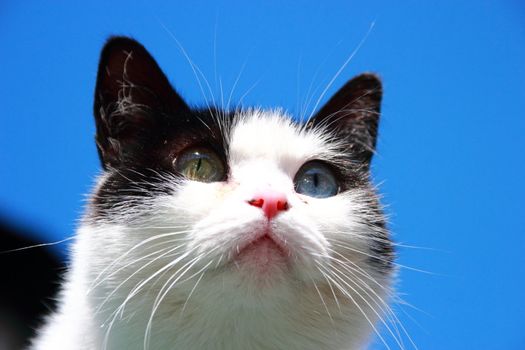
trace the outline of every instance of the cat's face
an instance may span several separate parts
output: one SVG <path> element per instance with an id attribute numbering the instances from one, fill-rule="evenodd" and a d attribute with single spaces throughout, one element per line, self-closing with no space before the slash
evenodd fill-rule
<path id="1" fill-rule="evenodd" d="M 348 82 L 307 125 L 299 125 L 282 111 L 240 110 L 227 112 L 206 108 L 192 111 L 172 88 L 156 64 L 142 46 L 132 40 L 119 38 L 109 42 L 103 52 L 99 70 L 95 106 L 98 150 L 105 170 L 96 189 L 86 222 L 92 229 L 94 242 L 92 270 L 93 286 L 103 287 L 98 297 L 118 296 L 133 299 L 153 290 L 152 300 L 180 306 L 192 294 L 206 293 L 201 289 L 235 290 L 236 297 L 289 299 L 304 293 L 315 293 L 318 304 L 353 304 L 344 292 L 354 295 L 366 287 L 384 296 L 377 284 L 386 290 L 392 271 L 393 252 L 377 197 L 369 181 L 369 165 L 375 144 L 381 89 L 379 81 L 373 75 L 362 75 Z M 338 294 L 347 302 L 337 300 Z"/>

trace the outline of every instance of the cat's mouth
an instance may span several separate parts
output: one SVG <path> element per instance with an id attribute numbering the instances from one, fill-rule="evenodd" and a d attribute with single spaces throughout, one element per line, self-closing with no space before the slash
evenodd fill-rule
<path id="1" fill-rule="evenodd" d="M 291 255 L 291 252 L 287 244 L 269 231 L 266 232 L 243 244 L 237 249 L 233 258 L 233 261 L 242 265 L 247 265 L 255 267 L 258 270 L 265 271 L 269 268 L 275 266 L 281 266 L 287 263 Z"/>

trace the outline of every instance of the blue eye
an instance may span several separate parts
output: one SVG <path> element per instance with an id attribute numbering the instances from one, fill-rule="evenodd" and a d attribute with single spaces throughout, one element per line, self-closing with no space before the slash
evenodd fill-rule
<path id="1" fill-rule="evenodd" d="M 304 164 L 296 175 L 294 180 L 296 192 L 312 197 L 319 198 L 324 198 L 333 196 L 337 194 L 339 187 L 333 172 L 328 166 L 320 162 L 314 161 Z"/>

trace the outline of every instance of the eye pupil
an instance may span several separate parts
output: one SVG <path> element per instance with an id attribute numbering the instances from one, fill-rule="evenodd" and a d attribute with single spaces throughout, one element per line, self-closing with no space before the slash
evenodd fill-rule
<path id="1" fill-rule="evenodd" d="M 319 186 L 319 176 L 317 173 L 313 175 L 313 178 L 314 186 L 317 187 Z"/>
<path id="2" fill-rule="evenodd" d="M 198 158 L 198 160 L 196 166 L 196 171 L 198 172 L 201 168 L 202 162 L 202 158 Z"/>

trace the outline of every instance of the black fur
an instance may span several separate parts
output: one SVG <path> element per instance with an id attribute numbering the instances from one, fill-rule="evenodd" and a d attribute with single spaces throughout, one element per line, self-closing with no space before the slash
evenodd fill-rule
<path id="1" fill-rule="evenodd" d="M 95 91 L 94 113 L 96 122 L 96 140 L 99 153 L 104 169 L 111 167 L 118 167 L 123 164 L 128 165 L 137 161 L 137 155 L 146 155 L 149 147 L 154 147 L 157 142 L 168 136 L 168 132 L 179 124 L 193 121 L 191 110 L 173 88 L 153 58 L 142 45 L 132 39 L 121 37 L 114 37 L 107 42 L 101 54 Z"/>
<path id="2" fill-rule="evenodd" d="M 108 171 L 109 176 L 95 195 L 93 203 L 95 216 L 111 217 L 109 211 L 138 203 L 145 197 L 169 191 L 163 184 L 167 176 L 175 176 L 174 163 L 179 153 L 189 147 L 196 146 L 205 146 L 214 149 L 226 164 L 227 146 L 216 117 L 218 110 L 194 110 L 189 107 L 173 88 L 153 58 L 142 45 L 132 39 L 121 37 L 114 37 L 108 41 L 101 54 L 95 93 L 94 113 L 96 124 L 96 143 L 103 168 Z"/>
<path id="3" fill-rule="evenodd" d="M 380 111 L 380 106 L 382 95 L 382 86 L 378 77 L 373 74 L 366 73 L 358 76 L 347 82 L 319 111 L 307 124 L 308 128 L 315 127 L 326 126 L 348 142 L 348 147 L 347 151 L 355 159 L 359 160 L 363 166 L 368 168 L 375 149 Z"/>
<path id="4" fill-rule="evenodd" d="M 368 224 L 376 228 L 377 228 L 377 235 L 369 242 L 371 255 L 367 257 L 370 265 L 375 267 L 379 273 L 393 269 L 396 252 L 393 244 L 390 238 L 389 238 L 385 220 L 378 220 Z M 375 213 L 377 217 L 383 217 L 383 213 L 378 201 L 376 204 L 372 205 L 370 209 Z"/>
<path id="5" fill-rule="evenodd" d="M 179 176 L 175 170 L 174 164 L 179 154 L 188 148 L 201 146 L 213 149 L 222 160 L 226 170 L 228 171 L 226 159 L 228 146 L 223 137 L 216 118 L 207 110 L 186 112 L 183 116 L 177 115 L 167 115 L 165 125 L 159 125 L 159 132 L 149 134 L 147 139 L 142 140 L 143 144 L 123 152 L 127 156 L 114 166 L 106 168 L 108 176 L 93 198 L 93 214 L 97 217 L 111 218 L 113 210 L 120 210 L 124 208 L 140 204 L 149 197 L 169 193 L 174 186 L 168 186 L 167 181 L 176 181 Z"/>

